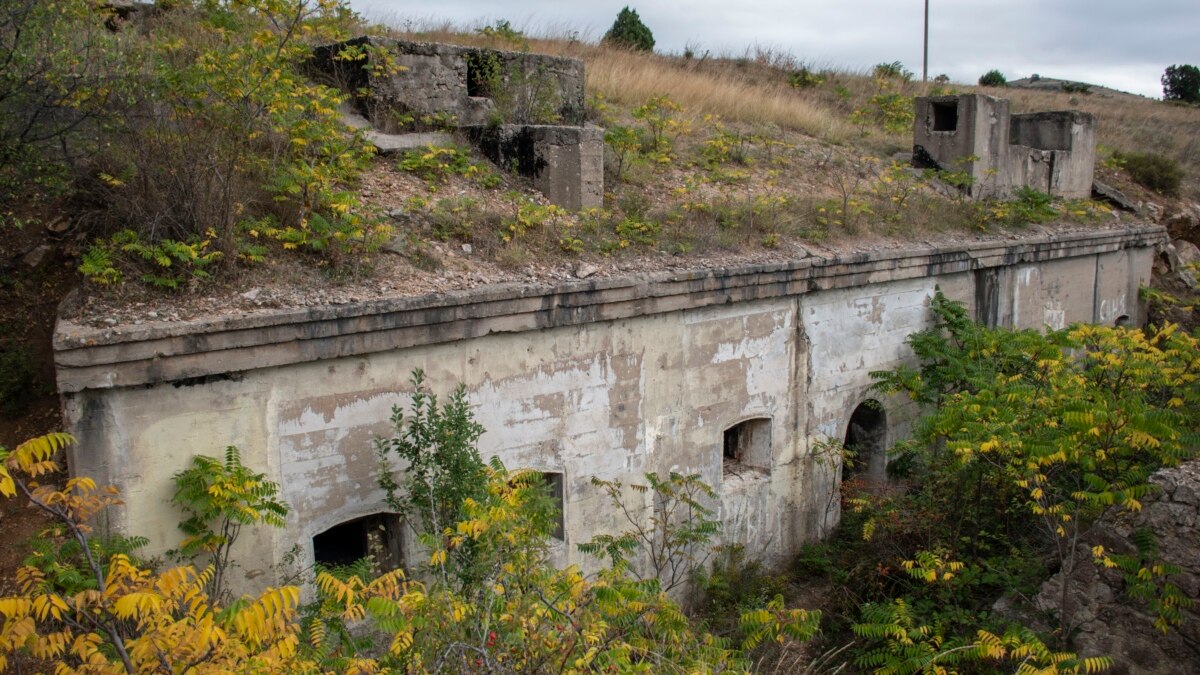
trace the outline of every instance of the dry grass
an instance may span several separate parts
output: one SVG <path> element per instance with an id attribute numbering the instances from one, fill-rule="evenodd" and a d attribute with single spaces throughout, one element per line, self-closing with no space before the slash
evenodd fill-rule
<path id="1" fill-rule="evenodd" d="M 674 57 L 649 56 L 616 49 L 596 48 L 587 60 L 587 86 L 590 91 L 618 104 L 633 105 L 640 104 L 652 96 L 665 94 L 688 110 L 698 114 L 715 114 L 732 121 L 754 124 L 770 124 L 830 141 L 844 141 L 853 131 L 842 117 L 804 97 L 787 85 L 782 73 L 772 82 L 763 82 L 726 69 L 711 69 Z"/>

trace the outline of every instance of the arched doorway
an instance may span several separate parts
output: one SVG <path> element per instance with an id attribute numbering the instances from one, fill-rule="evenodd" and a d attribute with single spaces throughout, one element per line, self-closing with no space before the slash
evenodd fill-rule
<path id="1" fill-rule="evenodd" d="M 886 415 L 880 403 L 873 399 L 869 399 L 858 405 L 852 414 L 845 433 L 844 445 L 852 454 L 852 459 L 843 464 L 843 480 L 855 476 L 860 476 L 871 482 L 882 482 L 886 480 L 887 451 L 887 428 Z"/>

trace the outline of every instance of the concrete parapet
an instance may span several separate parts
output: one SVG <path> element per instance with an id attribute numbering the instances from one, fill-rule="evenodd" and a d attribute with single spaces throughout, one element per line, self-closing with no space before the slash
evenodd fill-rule
<path id="1" fill-rule="evenodd" d="M 1052 195 L 1072 199 L 1083 199 L 1091 196 L 1095 161 L 1096 133 L 1096 119 L 1094 115 L 1078 111 L 1059 111 L 1011 115 L 1009 139 L 1009 182 L 1014 187 L 1027 186 Z"/>
<path id="2" fill-rule="evenodd" d="M 914 158 L 931 158 L 933 168 L 955 171 L 966 171 L 972 180 L 968 190 L 973 198 L 1005 197 L 1009 193 L 1004 184 L 1009 140 L 1009 101 L 984 95 L 950 96 L 917 98 L 914 134 Z"/>
<path id="3" fill-rule="evenodd" d="M 604 278 L 541 287 L 507 284 L 476 290 L 376 300 L 351 305 L 275 310 L 219 319 L 94 329 L 60 319 L 53 342 L 60 393 L 193 379 L 301 362 L 361 355 L 418 345 L 468 339 L 496 332 L 515 332 L 620 319 L 735 302 L 764 299 L 899 280 L 953 274 L 1131 250 L 1149 250 L 1167 240 L 1164 228 L 1152 226 L 1119 230 L 1077 233 L 1017 240 L 945 247 L 879 251 L 829 258 L 807 258 L 793 262 L 661 273 L 638 278 Z M 1024 327 L 1041 328 L 1041 321 Z"/>
<path id="4" fill-rule="evenodd" d="M 432 43 L 364 37 L 315 49 L 312 65 L 353 95 L 358 115 L 346 115 L 349 125 L 371 127 L 364 133 L 384 154 L 442 141 L 423 142 L 413 134 L 397 134 L 401 126 L 421 125 L 420 120 L 432 116 L 438 120 L 436 126 L 461 128 L 494 162 L 531 178 L 535 187 L 557 205 L 574 211 L 603 205 L 604 152 L 603 131 L 597 127 L 584 125 L 584 65 L 578 59 Z M 369 46 L 390 51 L 400 71 L 384 74 L 357 61 L 338 59 L 340 53 Z"/>

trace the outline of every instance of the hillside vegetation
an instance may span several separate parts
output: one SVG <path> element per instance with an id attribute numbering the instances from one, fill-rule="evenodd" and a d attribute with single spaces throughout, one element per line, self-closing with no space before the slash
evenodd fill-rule
<path id="1" fill-rule="evenodd" d="M 366 25 L 336 2 L 183 3 L 129 13 L 95 9 L 85 0 L 20 1 L 8 13 L 0 134 L 0 229 L 22 243 L 5 251 L 9 257 L 25 253 L 48 224 L 96 296 L 114 297 L 109 289 L 142 286 L 171 291 L 265 284 L 282 278 L 302 287 L 379 276 L 395 281 L 450 267 L 486 281 L 508 279 L 535 260 L 569 267 L 581 257 L 601 266 L 617 258 L 669 255 L 677 259 L 730 255 L 796 258 L 815 248 L 869 247 L 883 240 L 921 240 L 955 230 L 968 236 L 1050 222 L 1111 223 L 1108 207 L 1089 202 L 1058 203 L 1030 190 L 1008 203 L 976 203 L 960 195 L 966 173 L 913 171 L 900 156 L 911 147 L 912 97 L 972 89 L 959 85 L 918 83 L 898 61 L 855 74 L 815 68 L 790 54 L 758 49 L 740 57 L 668 56 L 565 37 L 527 37 L 503 21 L 476 28 L 441 26 L 394 28 Z M 313 46 L 364 33 L 574 56 L 586 62 L 589 119 L 607 128 L 605 207 L 573 214 L 548 204 L 522 180 L 491 166 L 466 148 L 418 151 L 401 158 L 376 157 L 361 134 L 343 126 L 338 108 L 350 94 L 310 80 L 306 60 Z M 1024 90 L 988 91 L 1012 96 L 1016 110 L 1079 108 L 1098 114 L 1105 176 L 1142 199 L 1171 202 L 1132 185 L 1119 169 L 1126 153 L 1151 150 L 1183 166 L 1182 196 L 1197 196 L 1196 109 L 1152 101 Z M 348 51 L 350 67 L 395 69 L 385 53 Z"/>

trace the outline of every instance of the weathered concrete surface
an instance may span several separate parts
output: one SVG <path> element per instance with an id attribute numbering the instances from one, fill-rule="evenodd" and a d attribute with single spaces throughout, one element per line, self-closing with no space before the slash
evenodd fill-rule
<path id="1" fill-rule="evenodd" d="M 445 392 L 462 382 L 479 421 L 488 429 L 479 448 L 508 464 L 565 474 L 565 542 L 556 549 L 560 562 L 585 562 L 574 546 L 620 524 L 590 477 L 636 481 L 647 471 L 697 472 L 718 489 L 727 536 L 767 559 L 781 559 L 837 522 L 837 462 L 820 452 L 821 441 L 844 438 L 851 413 L 868 395 L 869 371 L 893 367 L 913 358 L 903 340 L 930 322 L 927 303 L 937 285 L 1001 324 L 1025 327 L 1140 317 L 1135 289 L 1148 281 L 1154 246 L 1165 240 L 1162 228 L 1137 228 L 948 248 L 877 252 L 841 258 L 663 274 L 646 278 L 589 280 L 548 287 L 505 286 L 469 292 L 298 310 L 275 310 L 223 319 L 98 330 L 60 322 L 55 338 L 56 360 L 67 426 L 81 441 L 69 458 L 72 471 L 123 487 L 127 505 L 112 514 L 115 526 L 150 537 L 157 552 L 178 543 L 177 515 L 167 506 L 172 476 L 195 454 L 218 454 L 228 443 L 240 446 L 245 462 L 280 482 L 294 511 L 286 530 L 256 533 L 242 544 L 243 589 L 273 580 L 272 566 L 297 542 L 311 561 L 311 538 L 331 526 L 383 510 L 371 440 L 389 431 L 389 410 L 410 400 L 409 372 L 422 367 L 434 391 Z M 748 420 L 769 420 L 769 460 L 750 471 L 726 472 L 722 445 L 725 430 Z M 913 411 L 900 400 L 886 400 L 889 435 L 902 436 Z"/>
<path id="2" fill-rule="evenodd" d="M 1011 115 L 1009 141 L 1008 182 L 1013 188 L 1027 186 L 1052 195 L 1070 199 L 1085 199 L 1091 196 L 1094 173 L 1097 123 L 1094 115 L 1077 111 L 1063 111 Z"/>
<path id="3" fill-rule="evenodd" d="M 919 97 L 915 101 L 914 156 L 948 171 L 966 171 L 973 180 L 967 191 L 975 198 L 1008 198 L 1019 187 L 1030 187 L 1057 197 L 1082 199 L 1090 197 L 1093 185 L 1097 123 L 1094 115 L 1078 111 L 1065 111 L 1011 114 L 1008 100 L 977 94 L 964 94 L 955 96 Z"/>
<path id="4" fill-rule="evenodd" d="M 539 121 L 519 118 L 524 110 L 519 104 L 503 110 L 497 106 L 497 93 L 488 87 L 497 83 L 514 89 L 504 97 L 511 101 L 536 100 L 553 103 L 551 109 L 563 124 L 580 125 L 584 118 L 584 66 L 582 60 L 548 55 L 372 37 L 361 37 L 344 42 L 320 47 L 314 51 L 313 65 L 342 88 L 356 94 L 355 107 L 382 131 L 389 132 L 397 113 L 452 115 L 460 126 L 481 125 L 494 121 L 525 124 Z M 358 49 L 365 45 L 387 49 L 400 69 L 391 73 L 363 67 L 361 61 L 346 61 L 337 57 L 347 49 Z M 492 120 L 498 114 L 504 119 Z"/>
<path id="5" fill-rule="evenodd" d="M 960 95 L 936 97 L 919 97 L 915 100 L 914 157 L 930 157 L 938 168 L 953 172 L 966 171 L 972 179 L 968 192 L 975 198 L 1006 197 L 1010 191 L 1006 185 L 1009 136 L 1009 104 L 1008 100 L 982 95 Z"/>
<path id="6" fill-rule="evenodd" d="M 602 206 L 604 170 L 603 129 L 584 123 L 584 64 L 579 59 L 433 43 L 364 37 L 315 49 L 312 66 L 354 97 L 355 113 L 343 115 L 349 125 L 363 130 L 368 139 L 384 154 L 432 144 L 445 144 L 442 136 L 422 138 L 420 134 L 398 134 L 397 120 L 437 116 L 441 126 L 459 127 L 495 163 L 531 178 L 535 187 L 557 205 L 573 210 Z M 377 62 L 377 52 L 367 52 L 368 64 L 337 57 L 342 53 L 367 47 L 389 51 L 399 70 L 384 73 Z"/>
<path id="7" fill-rule="evenodd" d="M 597 208 L 603 206 L 604 150 L 604 130 L 596 126 L 570 127 L 543 125 L 501 125 L 469 128 L 468 135 L 490 160 L 499 165 L 532 179 L 535 187 L 555 204 L 576 211 L 587 208 Z"/>

